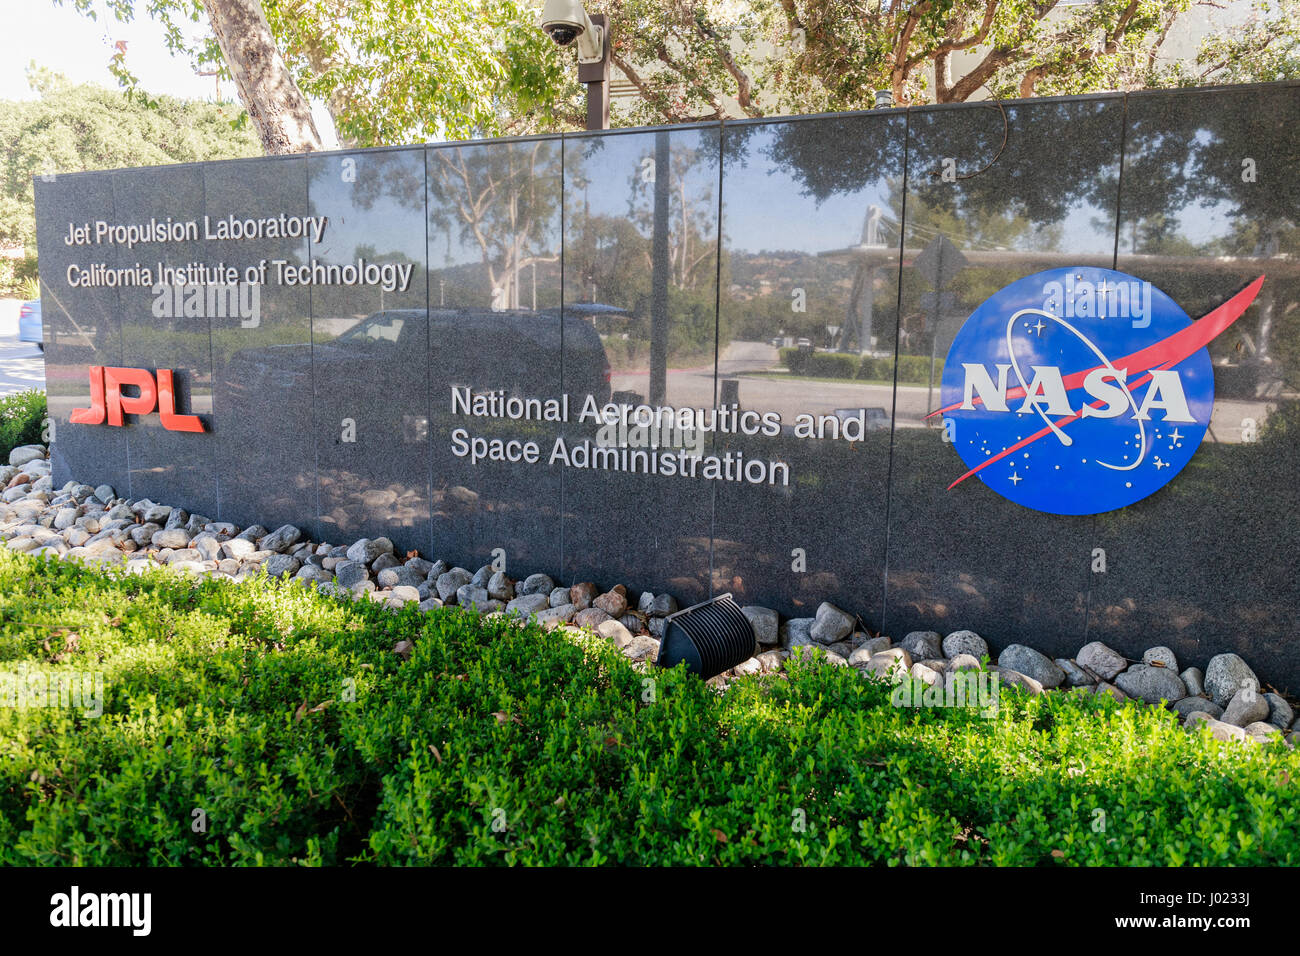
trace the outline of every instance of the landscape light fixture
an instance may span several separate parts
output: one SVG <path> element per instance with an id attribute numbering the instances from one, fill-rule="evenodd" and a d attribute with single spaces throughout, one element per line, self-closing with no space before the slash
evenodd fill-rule
<path id="1" fill-rule="evenodd" d="M 562 48 L 576 43 L 579 67 L 579 81 L 585 84 L 587 92 L 587 130 L 609 129 L 609 96 L 610 40 L 607 16 L 600 14 L 588 15 L 580 0 L 547 0 L 539 24 L 543 32 Z"/>

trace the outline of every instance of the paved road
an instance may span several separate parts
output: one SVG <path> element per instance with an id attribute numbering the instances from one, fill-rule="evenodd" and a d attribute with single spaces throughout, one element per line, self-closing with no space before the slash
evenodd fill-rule
<path id="1" fill-rule="evenodd" d="M 5 329 L 6 334 L 0 334 L 0 397 L 31 388 L 45 389 L 45 368 L 43 356 L 35 344 L 18 342 L 15 330 Z"/>

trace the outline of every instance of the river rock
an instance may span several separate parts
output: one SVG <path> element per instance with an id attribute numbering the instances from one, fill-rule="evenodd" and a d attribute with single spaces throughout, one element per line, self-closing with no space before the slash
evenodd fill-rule
<path id="1" fill-rule="evenodd" d="M 834 644 L 850 635 L 853 631 L 854 617 L 829 602 L 823 602 L 818 608 L 810 632 L 812 639 L 820 644 L 827 645 Z"/>
<path id="2" fill-rule="evenodd" d="M 1226 707 L 1233 697 L 1247 685 L 1252 685 L 1258 691 L 1260 684 L 1254 672 L 1241 657 L 1234 653 L 1224 653 L 1211 658 L 1205 672 L 1205 690 L 1212 699 Z"/>
<path id="3" fill-rule="evenodd" d="M 1110 682 L 1128 667 L 1127 659 L 1100 641 L 1094 641 L 1081 648 L 1075 659 L 1079 665 L 1093 672 L 1104 682 Z"/>
<path id="4" fill-rule="evenodd" d="M 740 609 L 752 626 L 757 641 L 760 645 L 771 646 L 779 644 L 779 617 L 776 611 L 768 608 L 757 606 L 745 606 Z"/>
<path id="5" fill-rule="evenodd" d="M 972 630 L 961 630 L 950 633 L 942 640 L 942 651 L 945 658 L 952 659 L 961 654 L 967 654 L 979 659 L 989 654 L 989 649 L 986 641 Z"/>
<path id="6" fill-rule="evenodd" d="M 1066 673 L 1050 659 L 1040 652 L 1021 644 L 1012 644 L 1003 650 L 998 658 L 998 666 L 1012 670 L 1031 678 L 1039 684 L 1041 689 L 1050 689 L 1060 686 L 1066 679 Z"/>

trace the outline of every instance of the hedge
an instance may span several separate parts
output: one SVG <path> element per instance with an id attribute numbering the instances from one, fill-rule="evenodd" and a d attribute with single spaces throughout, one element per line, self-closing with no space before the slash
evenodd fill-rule
<path id="1" fill-rule="evenodd" d="M 1282 743 L 1247 747 L 1184 732 L 1170 711 L 1063 693 L 1030 698 L 1006 689 L 993 720 L 966 710 L 895 709 L 886 686 L 820 660 L 791 663 L 788 674 L 738 678 L 724 695 L 682 671 L 642 671 L 609 643 L 447 609 L 428 614 L 329 597 L 290 583 L 201 581 L 166 572 L 124 576 L 0 551 L 0 672 L 26 666 L 44 674 L 101 671 L 106 682 L 102 717 L 66 708 L 0 709 L 0 861 L 8 865 L 273 864 L 880 864 L 884 865 L 1295 864 L 1300 861 L 1300 759 Z M 407 663 L 392 651 L 403 639 L 415 642 Z"/>
<path id="2" fill-rule="evenodd" d="M 853 379 L 879 381 L 892 381 L 895 373 L 895 358 L 860 357 L 856 354 L 812 351 L 807 352 L 794 348 L 780 348 L 781 363 L 794 375 L 811 377 Z M 900 355 L 897 359 L 898 383 L 903 384 L 929 384 L 932 359 L 928 356 Z M 942 377 L 944 359 L 936 358 L 934 362 L 934 380 L 937 385 Z"/>

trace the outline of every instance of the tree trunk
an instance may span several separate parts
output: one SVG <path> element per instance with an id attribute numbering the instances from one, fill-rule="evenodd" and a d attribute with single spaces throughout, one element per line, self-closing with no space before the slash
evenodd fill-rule
<path id="1" fill-rule="evenodd" d="M 277 47 L 259 0 L 202 0 L 212 28 L 234 80 L 242 103 L 248 112 L 267 154 L 287 154 L 319 150 L 322 145 L 306 98 L 293 80 Z"/>

